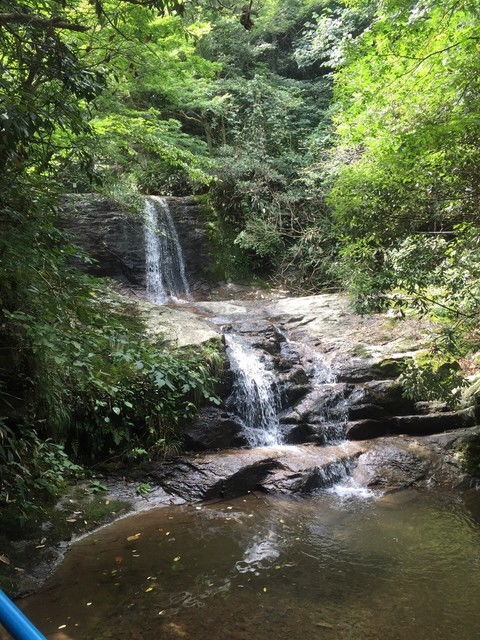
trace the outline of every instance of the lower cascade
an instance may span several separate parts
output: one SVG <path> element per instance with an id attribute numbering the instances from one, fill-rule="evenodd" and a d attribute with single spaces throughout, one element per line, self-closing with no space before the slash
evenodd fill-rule
<path id="1" fill-rule="evenodd" d="M 226 334 L 227 353 L 234 376 L 233 389 L 230 400 L 236 415 L 243 424 L 245 436 L 249 445 L 253 447 L 270 446 L 282 444 L 278 415 L 280 403 L 278 391 L 275 378 L 272 372 L 268 370 L 261 358 L 246 344 L 236 336 Z"/>
<path id="2" fill-rule="evenodd" d="M 171 301 L 191 300 L 191 295 L 186 273 L 184 258 L 179 239 L 167 200 L 159 196 L 150 196 L 145 199 L 145 218 L 144 227 L 145 249 L 146 284 L 147 295 L 152 302 L 159 304 L 164 304 Z"/>

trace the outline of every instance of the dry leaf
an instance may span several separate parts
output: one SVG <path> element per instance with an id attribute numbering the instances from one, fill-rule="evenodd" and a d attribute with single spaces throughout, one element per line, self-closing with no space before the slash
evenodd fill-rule
<path id="1" fill-rule="evenodd" d="M 1 562 L 5 564 L 10 565 L 10 559 L 5 555 L 0 555 L 0 562 Z"/>
<path id="2" fill-rule="evenodd" d="M 133 541 L 138 539 L 142 534 L 141 533 L 137 533 L 128 537 L 127 536 L 127 541 Z"/>

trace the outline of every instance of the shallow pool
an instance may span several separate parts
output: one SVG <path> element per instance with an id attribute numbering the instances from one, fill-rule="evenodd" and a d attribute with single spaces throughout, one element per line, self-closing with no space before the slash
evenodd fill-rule
<path id="1" fill-rule="evenodd" d="M 472 493 L 459 496 L 426 494 L 412 491 L 378 498 L 340 497 L 329 492 L 303 500 L 275 499 L 258 496 L 206 505 L 162 508 L 123 519 L 78 542 L 43 590 L 20 603 L 49 639 L 83 639 L 302 640 L 312 639 L 468 640 L 480 637 L 480 495 Z"/>

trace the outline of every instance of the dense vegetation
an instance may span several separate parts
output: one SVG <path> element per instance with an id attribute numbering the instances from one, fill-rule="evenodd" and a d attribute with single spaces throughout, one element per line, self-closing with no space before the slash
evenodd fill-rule
<path id="1" fill-rule="evenodd" d="M 402 313 L 420 312 L 436 318 L 439 328 L 430 353 L 404 373 L 407 392 L 420 397 L 445 397 L 466 384 L 457 363 L 477 350 L 480 260 L 478 226 L 479 189 L 480 93 L 478 66 L 480 60 L 479 7 L 474 0 L 263 0 L 245 5 L 232 0 L 203 2 L 168 0 L 1 0 L 0 5 L 0 122 L 0 198 L 2 202 L 1 263 L 1 416 L 0 429 L 1 499 L 5 504 L 28 495 L 31 487 L 54 492 L 67 471 L 78 472 L 75 463 L 121 453 L 127 456 L 177 443 L 177 425 L 195 410 L 199 396 L 213 397 L 216 353 L 181 352 L 164 343 L 141 338 L 146 331 L 135 309 L 112 297 L 105 285 L 70 267 L 70 258 L 79 253 L 57 226 L 58 195 L 67 192 L 101 191 L 123 199 L 135 193 L 199 194 L 213 211 L 211 235 L 230 239 L 229 260 L 223 261 L 225 278 L 254 272 L 304 293 L 346 287 L 361 312 L 394 306 Z M 108 296 L 112 313 L 101 313 Z"/>

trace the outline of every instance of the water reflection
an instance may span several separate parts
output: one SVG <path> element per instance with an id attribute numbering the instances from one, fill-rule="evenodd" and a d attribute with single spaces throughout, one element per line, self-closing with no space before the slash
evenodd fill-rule
<path id="1" fill-rule="evenodd" d="M 279 640 L 299 640 L 310 638 L 422 640 L 469 640 L 478 637 L 480 585 L 478 570 L 480 562 L 480 531 L 475 518 L 460 499 L 406 492 L 377 499 L 342 498 L 328 493 L 306 500 L 273 500 L 253 497 L 204 506 L 164 508 L 125 519 L 77 543 L 44 591 L 23 602 L 26 610 L 51 640 L 104 638 L 156 640 L 162 638 L 270 640 L 273 633 Z"/>

